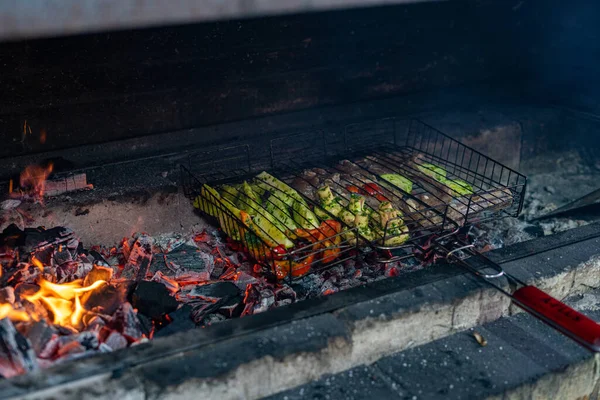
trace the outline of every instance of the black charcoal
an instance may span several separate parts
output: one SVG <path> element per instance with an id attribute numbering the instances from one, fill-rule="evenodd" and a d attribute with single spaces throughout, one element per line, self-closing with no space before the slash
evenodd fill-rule
<path id="1" fill-rule="evenodd" d="M 176 310 L 178 306 L 178 302 L 164 285 L 160 283 L 151 281 L 141 281 L 137 286 L 132 295 L 132 305 L 141 313 L 152 319 L 158 319 L 165 314 L 167 314 Z"/>
<path id="2" fill-rule="evenodd" d="M 170 335 L 179 332 L 185 331 L 196 327 L 191 315 L 193 308 L 189 305 L 184 305 L 177 310 L 169 314 L 168 313 L 168 318 L 171 322 L 167 325 L 162 328 L 155 333 L 154 337 L 162 337 Z"/>
<path id="3" fill-rule="evenodd" d="M 223 298 L 237 296 L 240 292 L 240 290 L 234 283 L 225 281 L 218 281 L 196 286 L 191 292 L 190 295 L 195 296 L 211 301 L 217 301 Z"/>

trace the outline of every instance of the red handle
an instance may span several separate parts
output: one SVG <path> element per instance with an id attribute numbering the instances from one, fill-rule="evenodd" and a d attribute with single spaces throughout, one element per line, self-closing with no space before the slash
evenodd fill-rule
<path id="1" fill-rule="evenodd" d="M 577 341 L 589 349 L 596 352 L 600 351 L 600 325 L 593 320 L 563 303 L 537 288 L 532 286 L 526 286 L 516 290 L 513 294 L 513 298 L 519 306 L 530 312 L 545 322 L 558 329 L 566 335 Z"/>

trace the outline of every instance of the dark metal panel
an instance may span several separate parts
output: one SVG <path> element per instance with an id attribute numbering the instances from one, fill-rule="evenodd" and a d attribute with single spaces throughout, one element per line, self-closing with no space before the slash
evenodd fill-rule
<path id="1" fill-rule="evenodd" d="M 46 37 L 103 31 L 189 23 L 264 16 L 291 13 L 311 12 L 345 8 L 379 6 L 384 5 L 416 3 L 435 0 L 226 0 L 169 0 L 6 0 L 0 1 L 0 41 L 14 40 L 26 38 Z"/>

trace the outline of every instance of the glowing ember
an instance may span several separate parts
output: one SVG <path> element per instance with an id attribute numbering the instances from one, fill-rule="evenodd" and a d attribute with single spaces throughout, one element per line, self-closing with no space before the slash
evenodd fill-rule
<path id="1" fill-rule="evenodd" d="M 20 174 L 20 185 L 22 190 L 36 199 L 41 200 L 44 194 L 46 180 L 53 170 L 53 164 L 49 162 L 48 166 L 44 167 L 36 165 L 30 165 Z"/>

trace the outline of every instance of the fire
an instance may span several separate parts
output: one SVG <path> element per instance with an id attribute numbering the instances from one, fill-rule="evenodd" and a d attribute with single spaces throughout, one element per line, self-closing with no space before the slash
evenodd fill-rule
<path id="1" fill-rule="evenodd" d="M 41 289 L 32 295 L 22 297 L 31 302 L 40 301 L 52 315 L 52 322 L 59 325 L 71 327 L 77 329 L 81 327 L 83 318 L 86 312 L 85 308 L 82 306 L 80 297 L 85 293 L 92 291 L 108 283 L 103 280 L 99 280 L 88 286 L 84 287 L 82 279 L 75 280 L 64 284 L 57 284 L 41 279 L 39 283 Z"/>
<path id="2" fill-rule="evenodd" d="M 11 304 L 3 303 L 5 304 L 0 304 L 0 319 L 8 318 L 12 321 L 28 321 L 31 319 L 28 313 L 24 311 L 14 309 Z"/>
<path id="3" fill-rule="evenodd" d="M 20 176 L 20 187 L 35 198 L 41 199 L 44 193 L 46 180 L 53 170 L 53 164 L 49 162 L 48 166 L 44 167 L 36 165 L 31 165 L 25 168 L 25 169 Z"/>

